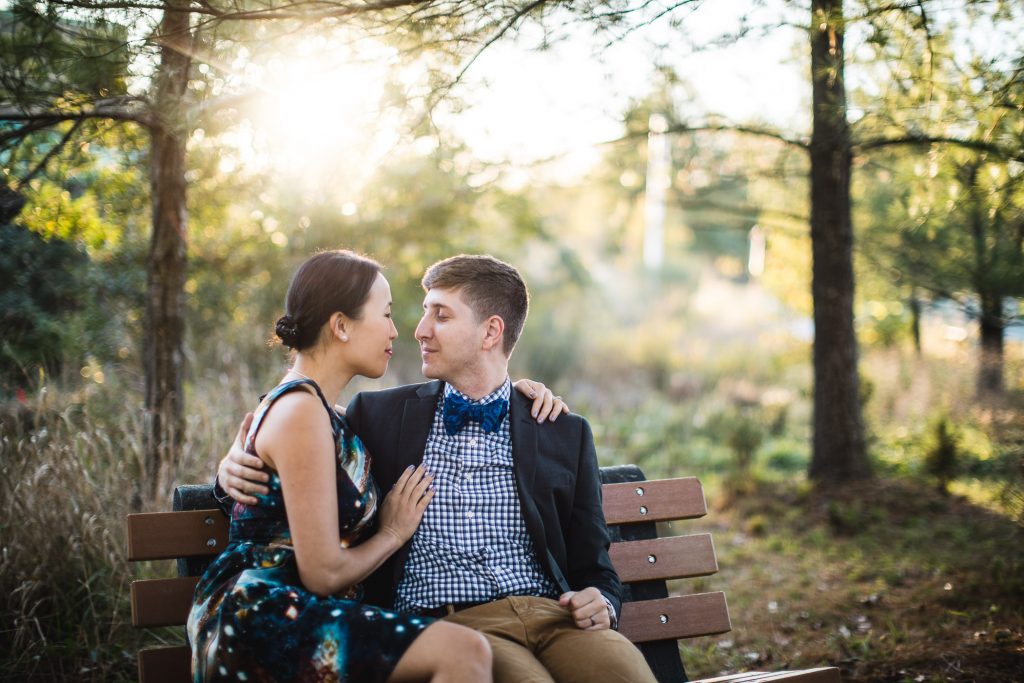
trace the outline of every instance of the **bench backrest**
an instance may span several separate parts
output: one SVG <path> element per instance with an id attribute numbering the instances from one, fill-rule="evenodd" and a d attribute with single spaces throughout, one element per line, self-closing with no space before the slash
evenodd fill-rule
<path id="1" fill-rule="evenodd" d="M 603 509 L 614 540 L 609 553 L 624 585 L 624 600 L 620 617 L 620 632 L 639 645 L 659 682 L 686 680 L 678 651 L 677 639 L 728 632 L 732 628 L 723 592 L 669 596 L 665 580 L 704 576 L 719 570 L 710 534 L 658 537 L 657 523 L 696 518 L 707 513 L 702 487 L 696 478 L 646 481 L 637 466 L 602 467 Z M 179 578 L 134 581 L 131 586 L 132 621 L 135 627 L 183 626 L 191 608 L 194 589 L 199 576 L 210 560 L 224 548 L 228 539 L 228 520 L 215 506 L 211 486 L 181 486 L 175 490 L 173 512 L 132 514 L 128 516 L 128 559 L 134 561 L 177 559 Z M 145 649 L 139 652 L 140 680 L 144 683 L 182 683 L 190 679 L 190 651 L 186 645 Z"/>

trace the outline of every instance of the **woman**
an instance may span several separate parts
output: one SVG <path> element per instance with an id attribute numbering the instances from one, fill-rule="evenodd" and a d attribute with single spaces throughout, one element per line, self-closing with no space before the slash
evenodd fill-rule
<path id="1" fill-rule="evenodd" d="M 360 582 L 410 539 L 432 497 L 431 476 L 421 468 L 407 470 L 382 502 L 369 471 L 370 457 L 334 406 L 347 383 L 355 376 L 380 377 L 386 370 L 397 332 L 392 320 L 390 288 L 377 263 L 345 250 L 317 253 L 302 264 L 293 277 L 286 299 L 287 313 L 277 323 L 276 332 L 284 344 L 296 352 L 293 366 L 261 401 L 245 440 L 246 450 L 262 460 L 271 480 L 255 506 L 236 504 L 231 518 L 230 543 L 199 580 L 187 630 L 193 649 L 193 680 L 290 681 L 491 681 L 490 649 L 484 637 L 467 628 L 427 618 L 396 613 L 360 603 Z"/>

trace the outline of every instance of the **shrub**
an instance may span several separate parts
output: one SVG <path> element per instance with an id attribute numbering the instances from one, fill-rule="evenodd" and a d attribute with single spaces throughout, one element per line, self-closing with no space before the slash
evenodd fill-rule
<path id="1" fill-rule="evenodd" d="M 930 443 L 926 446 L 924 463 L 926 472 L 936 479 L 936 485 L 939 492 L 943 494 L 948 494 L 948 484 L 956 475 L 960 460 L 959 436 L 955 427 L 947 416 L 943 415 L 934 421 L 931 431 Z"/>

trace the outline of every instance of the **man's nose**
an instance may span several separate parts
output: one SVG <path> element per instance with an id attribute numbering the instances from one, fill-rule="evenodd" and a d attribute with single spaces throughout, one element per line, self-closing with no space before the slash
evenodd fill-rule
<path id="1" fill-rule="evenodd" d="M 416 327 L 414 331 L 414 338 L 418 340 L 428 338 L 429 334 L 428 329 L 429 327 L 427 319 L 424 316 L 419 322 Z"/>

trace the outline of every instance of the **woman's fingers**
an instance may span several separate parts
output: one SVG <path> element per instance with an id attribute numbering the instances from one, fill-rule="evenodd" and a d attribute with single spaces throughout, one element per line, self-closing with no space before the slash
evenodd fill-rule
<path id="1" fill-rule="evenodd" d="M 229 483 L 232 483 L 235 487 L 247 492 L 265 494 L 270 490 L 261 483 L 269 480 L 269 475 L 265 472 L 259 471 L 256 467 L 262 465 L 262 461 L 257 457 L 246 454 L 244 463 L 238 459 L 229 460 L 225 468 L 229 478 Z"/>
<path id="2" fill-rule="evenodd" d="M 567 414 L 571 411 L 564 401 L 561 396 L 556 396 L 549 389 L 544 388 L 543 392 L 534 400 L 532 414 L 538 422 L 542 422 L 546 419 L 554 422 L 561 414 Z"/>
<path id="3" fill-rule="evenodd" d="M 237 485 L 229 483 L 225 488 L 226 493 L 233 499 L 246 505 L 253 506 L 259 504 L 256 498 L 239 489 Z M 235 482 L 244 482 L 244 480 L 240 480 L 232 477 L 228 481 Z"/>
<path id="4" fill-rule="evenodd" d="M 404 491 L 409 481 L 415 470 L 415 466 L 409 465 L 399 477 L 393 486 L 393 490 L 397 495 L 401 495 Z"/>
<path id="5" fill-rule="evenodd" d="M 528 379 L 521 379 L 512 384 L 514 388 L 528 398 L 532 399 L 536 398 L 537 393 L 536 386 L 540 383 L 536 383 Z M 541 383 L 540 386 L 544 386 Z"/>
<path id="6" fill-rule="evenodd" d="M 416 503 L 416 508 L 418 512 L 422 513 L 426 508 L 432 499 L 436 491 L 430 486 L 426 491 L 423 496 L 420 497 Z"/>
<path id="7" fill-rule="evenodd" d="M 403 496 L 410 495 L 413 491 L 421 482 L 426 474 L 426 468 L 422 464 L 417 467 L 410 465 L 402 474 L 394 485 L 394 489 L 397 494 Z"/>
<path id="8" fill-rule="evenodd" d="M 431 486 L 434 477 L 424 470 L 424 475 L 412 490 L 410 497 L 413 501 L 418 501 L 428 490 Z"/>
<path id="9" fill-rule="evenodd" d="M 554 421 L 562 414 L 568 414 L 571 412 L 569 407 L 560 396 L 556 396 L 555 395 L 551 413 L 549 417 L 550 421 Z"/>
<path id="10" fill-rule="evenodd" d="M 542 393 L 534 402 L 534 410 L 538 422 L 542 422 L 551 415 L 554 401 L 554 393 L 545 387 Z M 538 409 L 538 401 L 540 405 Z"/>
<path id="11" fill-rule="evenodd" d="M 235 441 L 239 446 L 240 448 L 244 448 L 244 441 L 251 426 L 254 415 L 252 412 L 247 412 L 240 426 Z"/>

